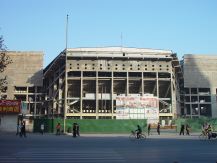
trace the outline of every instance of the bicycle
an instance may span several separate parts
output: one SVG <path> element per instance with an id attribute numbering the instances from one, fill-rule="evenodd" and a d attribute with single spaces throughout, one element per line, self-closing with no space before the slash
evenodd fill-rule
<path id="1" fill-rule="evenodd" d="M 217 139 L 217 134 L 213 132 L 211 134 L 210 139 L 208 133 L 209 132 L 202 131 L 202 132 L 199 136 L 199 140 L 203 141 L 206 140 L 212 140 Z"/>
<path id="2" fill-rule="evenodd" d="M 202 132 L 199 136 L 199 140 L 204 141 L 204 140 L 208 140 L 208 133 L 204 131 L 202 131 Z"/>
<path id="3" fill-rule="evenodd" d="M 129 137 L 129 138 L 131 141 L 138 140 L 145 140 L 146 139 L 146 135 L 143 133 L 140 134 L 138 138 L 137 137 L 137 133 L 135 131 L 131 131 L 131 133 Z"/>

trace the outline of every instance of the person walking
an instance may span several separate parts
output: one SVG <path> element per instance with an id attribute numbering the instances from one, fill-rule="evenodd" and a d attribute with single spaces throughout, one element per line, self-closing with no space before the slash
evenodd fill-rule
<path id="1" fill-rule="evenodd" d="M 148 137 L 150 134 L 151 128 L 151 124 L 149 122 L 148 127 Z"/>
<path id="2" fill-rule="evenodd" d="M 190 127 L 187 123 L 186 126 L 186 135 L 190 135 Z"/>
<path id="3" fill-rule="evenodd" d="M 73 123 L 73 128 L 72 126 L 73 130 L 73 136 L 75 139 L 77 132 L 76 128 L 77 130 L 76 123 Z"/>
<path id="4" fill-rule="evenodd" d="M 60 135 L 60 132 L 61 126 L 59 122 L 56 126 L 56 135 Z"/>
<path id="5" fill-rule="evenodd" d="M 42 136 L 44 133 L 44 123 L 42 123 L 40 127 L 41 131 Z"/>
<path id="6" fill-rule="evenodd" d="M 22 129 L 23 126 L 22 121 L 21 121 L 19 125 L 19 136 L 22 137 L 23 136 Z"/>
<path id="7" fill-rule="evenodd" d="M 25 121 L 22 122 L 21 131 L 21 138 L 22 136 L 26 137 L 26 130 Z"/>
<path id="8" fill-rule="evenodd" d="M 76 123 L 76 135 L 79 136 L 80 136 L 80 128 L 78 123 Z"/>
<path id="9" fill-rule="evenodd" d="M 182 124 L 180 130 L 180 136 L 181 134 L 184 135 L 184 131 L 185 127 L 184 124 Z"/>
<path id="10" fill-rule="evenodd" d="M 160 123 L 158 121 L 157 130 L 158 135 L 160 135 Z"/>
<path id="11" fill-rule="evenodd" d="M 18 121 L 17 128 L 16 136 L 20 134 L 20 123 Z"/>

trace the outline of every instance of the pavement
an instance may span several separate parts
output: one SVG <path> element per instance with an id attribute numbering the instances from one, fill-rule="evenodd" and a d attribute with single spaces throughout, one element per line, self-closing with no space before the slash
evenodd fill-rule
<path id="1" fill-rule="evenodd" d="M 201 133 L 193 133 L 189 136 L 179 134 L 175 132 L 164 132 L 160 135 L 153 131 L 149 137 L 148 135 L 145 141 L 136 140 L 132 142 L 129 138 L 130 134 L 85 134 L 81 133 L 81 136 L 77 138 L 73 138 L 71 133 L 65 135 L 57 136 L 52 133 L 45 133 L 45 135 L 41 135 L 40 133 L 27 133 L 27 138 L 20 138 L 13 133 L 0 132 L 0 163 L 54 163 L 96 163 L 140 163 L 212 163 L 217 162 L 217 141 L 199 141 L 198 137 Z"/>
<path id="2" fill-rule="evenodd" d="M 148 136 L 146 132 L 145 134 L 147 138 L 152 138 L 169 139 L 198 139 L 198 136 L 202 133 L 198 132 L 194 132 L 189 134 L 191 135 L 179 135 L 179 133 L 175 132 L 163 132 L 159 135 L 158 136 L 157 132 L 150 132 L 152 133 Z M 129 137 L 130 133 L 102 133 L 104 134 L 98 133 L 81 133 L 81 137 Z M 11 135 L 16 134 L 13 132 L 6 132 L 0 131 L 0 135 Z M 40 133 L 27 133 L 28 136 L 28 134 L 33 135 L 40 135 Z M 55 135 L 55 133 L 45 133 L 45 135 Z M 72 136 L 72 133 L 65 133 L 67 134 L 62 134 L 68 136 Z"/>
<path id="3" fill-rule="evenodd" d="M 147 138 L 158 138 L 163 139 L 161 138 L 168 139 L 198 139 L 198 138 L 201 133 L 197 132 L 192 133 L 189 135 L 179 135 L 179 133 L 164 133 L 166 132 L 163 133 L 159 135 L 156 133 L 152 133 L 148 136 L 149 135 L 145 134 Z M 93 133 L 89 134 L 91 133 L 86 134 L 88 133 L 82 134 L 81 132 L 81 136 L 84 137 L 129 137 L 130 134 L 120 134 L 118 133 L 106 134 Z M 65 135 L 72 136 L 72 133 L 68 133 Z"/>

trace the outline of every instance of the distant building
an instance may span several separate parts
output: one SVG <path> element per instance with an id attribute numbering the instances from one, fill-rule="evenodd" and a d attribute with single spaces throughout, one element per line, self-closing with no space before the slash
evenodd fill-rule
<path id="1" fill-rule="evenodd" d="M 76 119 L 112 119 L 121 118 L 120 114 L 135 114 L 135 116 L 127 116 L 125 117 L 136 119 L 136 118 L 141 119 L 142 118 L 135 109 L 136 109 L 137 103 L 133 109 L 132 98 L 130 102 L 125 100 L 124 104 L 125 109 L 127 103 L 130 105 L 129 112 L 122 113 L 117 107 L 117 99 L 120 104 L 120 97 L 129 98 L 134 96 L 138 102 L 138 97 L 156 97 L 158 100 L 158 104 L 153 106 L 159 107 L 158 112 L 159 120 L 166 124 L 170 123 L 172 118 L 177 117 L 180 113 L 179 86 L 179 80 L 180 68 L 178 59 L 172 51 L 168 50 L 142 49 L 136 48 L 109 47 L 105 48 L 74 48 L 65 50 L 56 57 L 44 70 L 44 85 L 46 94 L 45 105 L 48 109 L 48 117 L 64 117 Z M 141 103 L 139 105 L 151 108 L 152 105 Z"/>
<path id="2" fill-rule="evenodd" d="M 42 97 L 43 81 L 43 52 L 28 52 L 12 51 L 8 51 L 7 54 L 11 58 L 13 63 L 8 65 L 3 73 L 0 74 L 0 76 L 7 76 L 7 80 L 8 84 L 6 91 L 2 93 L 0 93 L 1 99 L 14 100 L 18 100 L 22 101 L 23 106 L 21 112 L 22 113 L 36 116 L 37 115 L 44 114 L 42 107 L 43 101 Z M 17 114 L 0 113 L 1 124 L 0 125 L 0 130 L 13 131 L 16 129 L 17 119 Z"/>
<path id="3" fill-rule="evenodd" d="M 217 56 L 198 55 L 194 55 L 186 54 L 188 55 L 184 55 L 183 61 L 184 83 L 184 96 L 185 106 L 183 110 L 182 111 L 182 115 L 193 118 L 196 117 L 204 116 L 209 117 L 217 117 L 217 105 L 216 101 L 217 95 L 216 97 L 217 91 Z"/>

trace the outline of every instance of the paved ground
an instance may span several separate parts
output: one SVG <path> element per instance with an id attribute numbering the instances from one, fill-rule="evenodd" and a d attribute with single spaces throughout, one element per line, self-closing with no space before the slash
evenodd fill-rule
<path id="1" fill-rule="evenodd" d="M 50 163 L 67 163 L 71 162 L 88 163 L 117 163 L 122 162 L 135 163 L 139 162 L 146 163 L 194 163 L 213 163 L 217 162 L 217 140 L 209 141 L 199 141 L 198 136 L 199 133 L 193 133 L 192 136 L 180 136 L 175 134 L 167 134 L 165 133 L 159 136 L 154 134 L 149 137 L 144 141 L 138 140 L 130 141 L 127 134 L 111 134 L 107 135 L 87 134 L 77 138 L 72 138 L 71 135 L 66 135 L 56 136 L 52 134 L 47 134 L 43 135 L 37 134 L 28 134 L 26 138 L 19 138 L 13 134 L 5 133 L 0 133 L 0 163 L 12 163 L 16 162 L 23 163 L 33 163 L 37 162 Z"/>

